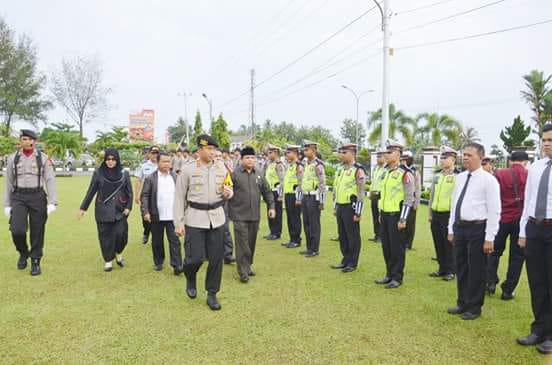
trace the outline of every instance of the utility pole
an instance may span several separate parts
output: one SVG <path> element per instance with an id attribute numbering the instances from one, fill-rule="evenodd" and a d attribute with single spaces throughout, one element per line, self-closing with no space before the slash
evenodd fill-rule
<path id="1" fill-rule="evenodd" d="M 188 147 L 189 143 L 189 131 L 190 127 L 188 118 L 187 101 L 187 97 L 192 95 L 193 94 L 189 93 L 185 92 L 178 92 L 178 96 L 183 96 L 184 98 L 184 118 L 186 129 L 185 138 L 186 136 L 186 144 Z M 179 146 L 181 145 L 182 141 L 181 139 Z"/>
<path id="2" fill-rule="evenodd" d="M 390 86 L 390 58 L 393 54 L 393 49 L 390 45 L 391 32 L 390 25 L 391 12 L 390 5 L 391 0 L 383 0 L 383 9 L 376 0 L 374 0 L 381 13 L 382 19 L 382 29 L 384 34 L 383 47 L 383 78 L 382 101 L 382 123 L 380 144 L 382 148 L 384 148 L 389 135 L 389 108 Z"/>
<path id="3" fill-rule="evenodd" d="M 207 102 L 209 106 L 210 123 L 210 128 L 212 128 L 214 121 L 213 116 L 213 112 L 212 99 L 208 98 L 207 94 L 206 93 L 202 93 L 202 95 L 205 99 Z"/>
<path id="4" fill-rule="evenodd" d="M 253 140 L 255 136 L 255 102 L 254 98 L 255 80 L 255 70 L 251 68 L 250 74 L 251 72 L 251 79 L 250 100 L 250 107 L 251 129 L 251 139 Z"/>

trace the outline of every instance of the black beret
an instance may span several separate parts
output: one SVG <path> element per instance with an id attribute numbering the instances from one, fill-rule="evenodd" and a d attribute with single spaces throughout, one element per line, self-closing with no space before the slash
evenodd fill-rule
<path id="1" fill-rule="evenodd" d="M 22 129 L 20 132 L 20 137 L 26 136 L 31 138 L 35 140 L 39 139 L 38 138 L 37 135 L 34 131 L 27 129 Z"/>
<path id="2" fill-rule="evenodd" d="M 511 153 L 510 160 L 513 161 L 528 161 L 529 159 L 527 152 L 523 151 L 514 151 Z"/>
<path id="3" fill-rule="evenodd" d="M 197 146 L 199 147 L 210 146 L 219 147 L 216 141 L 210 136 L 205 134 L 197 137 Z"/>
<path id="4" fill-rule="evenodd" d="M 242 158 L 246 156 L 256 156 L 254 148 L 249 146 L 245 146 L 241 151 L 241 156 Z"/>

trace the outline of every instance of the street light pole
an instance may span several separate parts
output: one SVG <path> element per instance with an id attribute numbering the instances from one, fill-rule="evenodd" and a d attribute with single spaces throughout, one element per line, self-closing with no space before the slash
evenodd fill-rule
<path id="1" fill-rule="evenodd" d="M 356 125 L 355 138 L 357 146 L 360 150 L 359 129 L 359 108 L 360 98 L 365 94 L 373 92 L 375 90 L 368 90 L 361 92 L 363 93 L 358 94 L 352 89 L 345 85 L 341 85 L 342 87 L 343 88 L 351 92 L 353 95 L 356 101 L 356 118 L 355 123 Z"/>
<path id="2" fill-rule="evenodd" d="M 188 117 L 187 102 L 187 97 L 192 95 L 192 93 L 188 93 L 184 91 L 185 92 L 178 92 L 178 96 L 183 96 L 184 98 L 184 116 L 186 131 L 185 135 L 186 137 L 186 144 L 188 147 L 189 143 L 189 129 L 190 129 Z"/>
<path id="3" fill-rule="evenodd" d="M 391 32 L 390 27 L 390 21 L 391 13 L 390 4 L 391 0 L 383 0 L 383 9 L 377 0 L 374 0 L 380 11 L 382 18 L 382 29 L 384 34 L 383 45 L 383 79 L 382 102 L 382 119 L 381 138 L 380 143 L 382 148 L 385 148 L 385 144 L 388 138 L 389 132 L 389 94 L 390 84 L 389 80 L 390 68 L 390 57 L 393 53 L 393 50 L 390 45 Z"/>
<path id="4" fill-rule="evenodd" d="M 209 97 L 205 94 L 207 93 L 202 93 L 202 95 L 205 99 L 207 102 L 209 106 L 209 111 L 211 126 L 209 127 L 212 127 L 214 121 L 213 118 L 213 113 L 212 115 L 213 110 L 212 103 L 212 99 L 208 98 Z"/>

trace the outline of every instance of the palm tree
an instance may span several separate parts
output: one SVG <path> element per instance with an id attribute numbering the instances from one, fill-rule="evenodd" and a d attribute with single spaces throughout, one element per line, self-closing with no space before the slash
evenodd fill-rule
<path id="1" fill-rule="evenodd" d="M 77 154 L 82 151 L 82 147 L 81 138 L 78 132 L 72 131 L 52 130 L 47 133 L 47 135 L 41 139 L 46 144 L 46 151 L 48 155 L 53 156 L 64 157 L 67 151 L 71 151 L 73 154 Z"/>
<path id="2" fill-rule="evenodd" d="M 412 144 L 413 140 L 413 131 L 414 119 L 408 116 L 400 110 L 397 110 L 395 105 L 393 103 L 389 105 L 389 138 L 396 139 L 399 134 L 407 144 Z M 382 110 L 381 108 L 377 111 L 369 113 L 368 128 L 372 130 L 367 140 L 373 145 L 377 143 L 381 136 L 382 122 L 381 124 L 382 114 Z"/>
<path id="3" fill-rule="evenodd" d="M 533 70 L 530 74 L 522 76 L 525 81 L 526 90 L 521 91 L 521 97 L 531 106 L 531 110 L 535 113 L 533 119 L 535 122 L 536 129 L 540 136 L 542 133 L 542 117 L 545 100 L 551 91 L 549 83 L 552 78 L 552 75 L 546 77 L 542 71 Z"/>
<path id="4" fill-rule="evenodd" d="M 460 129 L 458 144 L 455 145 L 456 150 L 457 149 L 461 148 L 467 144 L 472 143 L 477 143 L 481 142 L 481 139 L 479 138 L 477 130 L 473 127 L 472 127 L 465 126 Z"/>
<path id="5" fill-rule="evenodd" d="M 440 146 L 445 140 L 454 145 L 458 144 L 460 137 L 458 131 L 462 129 L 461 123 L 450 116 L 446 114 L 430 113 L 422 113 L 416 117 L 417 122 L 423 121 L 425 122 L 423 126 L 418 129 L 422 135 L 428 135 L 433 146 Z"/>

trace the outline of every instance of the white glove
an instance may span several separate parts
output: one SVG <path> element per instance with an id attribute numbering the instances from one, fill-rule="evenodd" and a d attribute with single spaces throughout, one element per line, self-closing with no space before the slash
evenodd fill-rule
<path id="1" fill-rule="evenodd" d="M 11 213 L 11 207 L 5 207 L 4 209 L 4 213 L 8 219 L 9 217 L 10 219 Z"/>
<path id="2" fill-rule="evenodd" d="M 56 210 L 56 205 L 52 204 L 48 204 L 47 207 L 47 214 L 49 215 Z"/>

